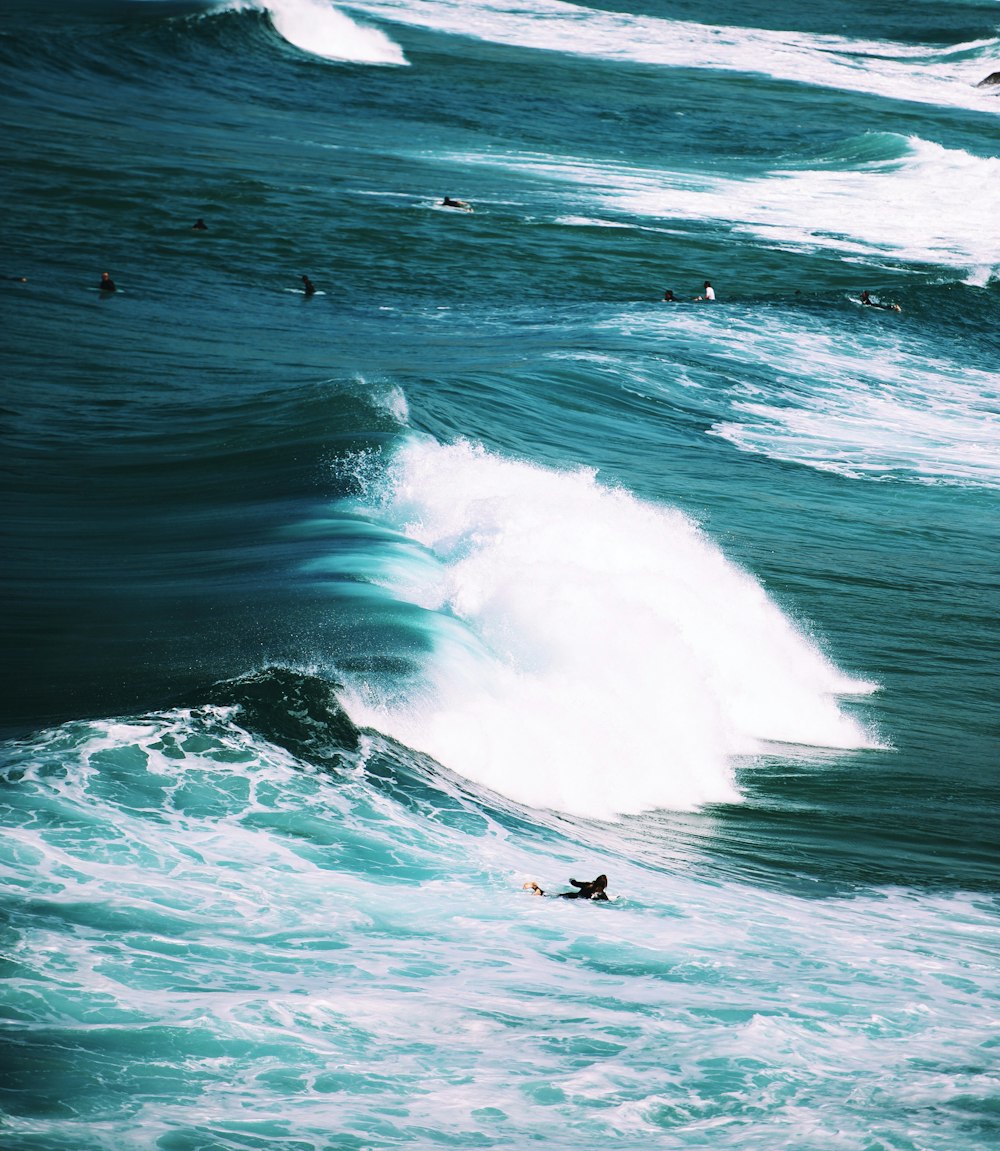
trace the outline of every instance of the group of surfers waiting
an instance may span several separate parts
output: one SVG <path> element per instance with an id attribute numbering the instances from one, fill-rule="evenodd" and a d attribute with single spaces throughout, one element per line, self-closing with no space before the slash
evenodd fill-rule
<path id="1" fill-rule="evenodd" d="M 896 312 L 902 312 L 899 303 L 877 301 L 871 297 L 868 290 L 862 290 L 859 301 L 861 305 Z M 706 280 L 704 284 L 703 293 L 692 298 L 695 302 L 708 301 L 713 303 L 716 299 L 716 294 L 710 282 Z M 671 289 L 665 289 L 663 297 L 663 302 L 682 302 Z"/>
<path id="2" fill-rule="evenodd" d="M 710 282 L 706 280 L 704 283 L 703 293 L 693 298 L 695 302 L 708 301 L 713 303 L 716 299 L 716 294 Z M 681 302 L 671 289 L 666 289 L 663 298 L 663 302 Z"/>
<path id="3" fill-rule="evenodd" d="M 882 303 L 871 298 L 868 290 L 863 290 L 859 298 L 862 305 L 901 313 L 901 307 L 895 303 Z M 473 208 L 468 202 L 448 196 L 444 196 L 439 206 L 472 212 Z M 702 293 L 692 298 L 696 302 L 715 302 L 716 294 L 711 282 L 705 280 Z M 116 291 L 116 286 L 109 273 L 105 271 L 98 286 L 101 292 L 110 293 Z M 315 286 L 307 275 L 301 275 L 304 295 L 310 297 L 316 294 Z M 682 302 L 669 287 L 664 291 L 663 302 Z M 205 231 L 208 227 L 200 217 L 192 226 L 192 230 Z"/>

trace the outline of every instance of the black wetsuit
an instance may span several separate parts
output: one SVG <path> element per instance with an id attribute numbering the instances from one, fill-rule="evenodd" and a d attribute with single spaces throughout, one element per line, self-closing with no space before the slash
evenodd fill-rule
<path id="1" fill-rule="evenodd" d="M 586 899 L 598 901 L 607 901 L 608 897 L 605 891 L 607 880 L 602 876 L 595 880 L 588 882 L 581 882 L 571 878 L 570 882 L 579 890 L 559 893 L 557 897 L 571 899 Z"/>

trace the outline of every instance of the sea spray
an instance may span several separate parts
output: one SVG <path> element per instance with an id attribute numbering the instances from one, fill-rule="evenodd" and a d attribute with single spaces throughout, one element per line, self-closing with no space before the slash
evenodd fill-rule
<path id="1" fill-rule="evenodd" d="M 377 511 L 410 545 L 397 548 L 381 579 L 395 596 L 424 608 L 435 642 L 419 681 L 398 694 L 372 681 L 347 678 L 346 704 L 354 721 L 377 728 L 472 780 L 532 806 L 602 817 L 657 807 L 684 809 L 738 798 L 733 776 L 734 757 L 753 755 L 771 741 L 841 749 L 870 746 L 871 735 L 838 708 L 835 695 L 872 689 L 838 671 L 771 601 L 757 582 L 733 563 L 682 513 L 642 502 L 626 491 L 602 486 L 591 471 L 560 472 L 495 455 L 468 441 L 449 445 L 413 437 L 399 450 L 377 495 Z"/>

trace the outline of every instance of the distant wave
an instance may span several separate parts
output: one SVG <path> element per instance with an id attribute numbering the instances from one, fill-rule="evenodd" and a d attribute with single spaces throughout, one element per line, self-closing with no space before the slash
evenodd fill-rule
<path id="1" fill-rule="evenodd" d="M 433 648 L 417 684 L 390 696 L 383 687 L 346 678 L 345 705 L 354 723 L 376 728 L 470 779 L 528 805 L 599 817 L 659 807 L 681 809 L 739 798 L 733 779 L 734 756 L 753 755 L 772 742 L 844 749 L 871 746 L 871 735 L 839 709 L 835 696 L 873 690 L 836 669 L 778 608 L 750 575 L 731 564 L 685 515 L 600 485 L 589 471 L 559 472 L 493 455 L 474 444 L 412 439 L 400 450 L 376 499 L 375 513 L 398 532 L 398 546 L 378 577 L 396 597 L 425 609 Z"/>
<path id="2" fill-rule="evenodd" d="M 219 7 L 224 10 L 259 10 L 267 12 L 275 29 L 286 41 L 305 52 L 331 60 L 373 64 L 403 65 L 408 64 L 401 48 L 379 29 L 357 23 L 326 0 L 231 0 Z"/>
<path id="3" fill-rule="evenodd" d="M 996 54 L 997 39 L 972 42 L 945 49 L 786 31 L 720 26 L 593 9 L 561 0 L 537 0 L 514 4 L 507 0 L 356 0 L 350 7 L 402 23 L 504 44 L 644 64 L 764 74 L 777 79 L 922 103 L 993 109 L 989 93 L 974 88 Z"/>
<path id="4" fill-rule="evenodd" d="M 699 359 L 727 368 L 733 382 L 726 398 L 713 388 L 713 413 L 721 403 L 729 410 L 713 419 L 710 431 L 744 451 L 853 478 L 1000 489 L 1000 376 L 970 365 L 968 358 L 948 359 L 939 344 L 924 339 L 907 319 L 859 307 L 835 318 L 783 308 L 776 311 L 754 307 L 752 314 L 733 306 L 724 317 L 697 307 L 638 317 L 632 312 L 608 323 L 609 328 L 646 326 L 659 340 L 679 338 L 699 349 Z M 663 394 L 672 387 L 690 386 L 690 363 L 665 374 L 643 376 L 633 365 L 629 369 L 629 386 L 646 394 Z"/>
<path id="5" fill-rule="evenodd" d="M 735 232 L 751 235 L 773 246 L 836 250 L 846 255 L 921 262 L 963 270 L 973 282 L 984 283 L 998 263 L 1000 236 L 994 189 L 1000 184 L 1000 159 L 943 147 L 927 140 L 888 133 L 875 133 L 847 141 L 833 152 L 742 179 L 692 172 L 632 167 L 577 157 L 492 152 L 460 156 L 461 162 L 495 165 L 588 188 L 590 208 L 644 218 L 728 222 Z M 948 204 L 962 204 L 961 213 L 941 210 Z"/>

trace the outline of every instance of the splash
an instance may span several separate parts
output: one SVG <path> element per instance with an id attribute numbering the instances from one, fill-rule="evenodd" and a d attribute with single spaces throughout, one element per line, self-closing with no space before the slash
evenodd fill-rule
<path id="1" fill-rule="evenodd" d="M 400 47 L 379 29 L 357 23 L 326 0 L 238 0 L 230 6 L 240 9 L 255 8 L 268 12 L 274 28 L 286 41 L 305 52 L 331 60 L 371 64 L 404 65 L 408 63 Z"/>
<path id="2" fill-rule="evenodd" d="M 846 749 L 870 745 L 869 736 L 837 707 L 836 694 L 872 690 L 840 672 L 786 618 L 752 577 L 735 566 L 683 515 L 600 485 L 590 471 L 558 472 L 492 455 L 474 444 L 410 440 L 391 467 L 379 512 L 406 539 L 412 558 L 396 556 L 383 580 L 395 595 L 430 612 L 435 647 L 419 687 L 393 699 L 370 683 L 355 683 L 345 702 L 354 721 L 378 728 L 469 778 L 529 805 L 599 817 L 659 807 L 682 809 L 739 799 L 733 776 L 733 757 L 753 754 L 772 741 Z"/>

